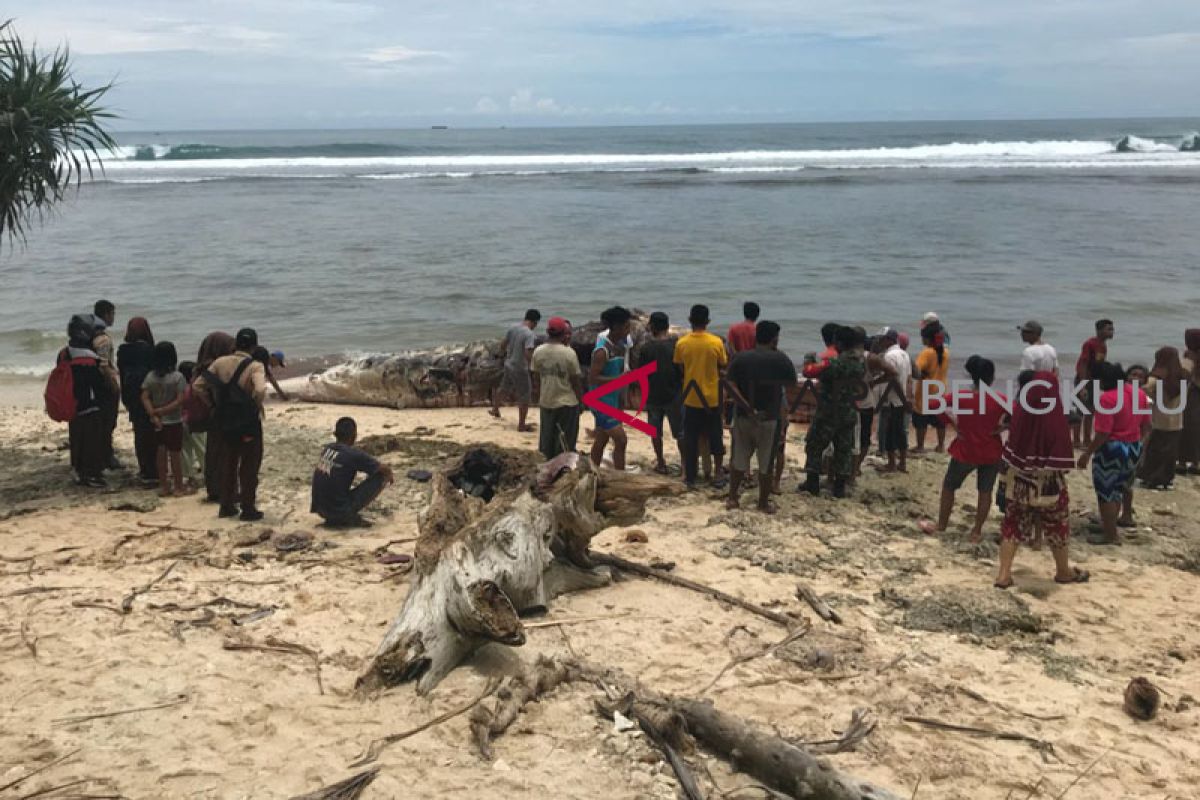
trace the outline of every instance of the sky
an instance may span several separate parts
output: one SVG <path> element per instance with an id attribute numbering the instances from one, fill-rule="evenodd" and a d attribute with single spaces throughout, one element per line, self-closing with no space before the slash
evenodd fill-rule
<path id="1" fill-rule="evenodd" d="M 115 82 L 109 101 L 121 115 L 118 130 L 535 125 L 1166 116 L 1195 115 L 1200 62 L 1200 4 L 1186 0 L 639 0 L 171 0 L 9 0 L 0 16 L 13 17 L 17 32 L 46 49 L 68 44 L 83 83 Z"/>

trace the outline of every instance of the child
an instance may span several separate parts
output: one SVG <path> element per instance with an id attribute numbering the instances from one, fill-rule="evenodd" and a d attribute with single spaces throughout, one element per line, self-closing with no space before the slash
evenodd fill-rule
<path id="1" fill-rule="evenodd" d="M 152 364 L 152 370 L 145 378 L 142 388 L 142 402 L 153 423 L 157 440 L 157 469 L 160 486 L 160 496 L 183 496 L 191 492 L 184 488 L 181 454 L 184 430 L 182 415 L 182 405 L 187 385 L 183 375 L 177 370 L 177 355 L 174 345 L 169 342 L 159 342 L 155 347 Z M 173 492 L 170 485 L 170 478 L 175 482 Z"/>
<path id="2" fill-rule="evenodd" d="M 198 486 L 198 477 L 202 475 L 206 459 L 207 432 L 192 430 L 192 426 L 188 417 L 188 406 L 187 397 L 191 391 L 191 385 L 195 368 L 194 362 L 185 361 L 179 363 L 178 368 L 188 385 L 185 395 L 185 400 L 183 410 L 184 432 L 182 451 L 182 469 L 183 477 L 190 487 Z"/>

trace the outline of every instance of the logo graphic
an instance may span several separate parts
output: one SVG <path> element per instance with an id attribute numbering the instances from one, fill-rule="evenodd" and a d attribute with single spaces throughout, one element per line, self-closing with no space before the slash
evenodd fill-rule
<path id="1" fill-rule="evenodd" d="M 649 391 L 648 376 L 657 371 L 657 361 L 652 362 L 626 373 L 585 393 L 582 398 L 584 405 L 596 412 L 604 414 L 632 427 L 640 432 L 652 437 L 658 434 L 654 426 L 604 402 L 602 398 L 636 382 L 640 390 L 640 403 L 637 413 L 640 414 L 644 409 Z"/>

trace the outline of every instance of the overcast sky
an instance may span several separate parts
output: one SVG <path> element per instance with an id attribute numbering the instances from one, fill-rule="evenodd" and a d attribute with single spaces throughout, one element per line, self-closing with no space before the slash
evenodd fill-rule
<path id="1" fill-rule="evenodd" d="M 8 0 L 0 17 L 15 17 L 17 31 L 46 48 L 69 43 L 83 81 L 118 81 L 111 99 L 122 115 L 122 129 L 398 127 L 443 123 L 455 125 L 542 125 L 955 118 L 1195 115 L 1200 78 L 1200 3 L 1184 0 L 552 0 L 106 0 Z"/>

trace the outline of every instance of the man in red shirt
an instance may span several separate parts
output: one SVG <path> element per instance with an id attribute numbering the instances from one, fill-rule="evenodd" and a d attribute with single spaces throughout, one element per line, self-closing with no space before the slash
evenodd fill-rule
<path id="1" fill-rule="evenodd" d="M 732 355 L 741 352 L 756 349 L 756 327 L 760 314 L 760 306 L 753 302 L 745 302 L 743 308 L 744 320 L 731 326 L 728 333 L 727 341 Z"/>
<path id="2" fill-rule="evenodd" d="M 1095 411 L 1094 387 L 1092 383 L 1096 377 L 1097 366 L 1107 361 L 1107 342 L 1114 338 L 1115 329 L 1113 321 L 1108 319 L 1101 319 L 1095 323 L 1095 335 L 1084 342 L 1076 365 L 1075 376 L 1077 382 L 1087 382 L 1088 387 L 1082 395 L 1082 400 L 1089 410 Z M 1093 421 L 1091 415 L 1084 415 L 1080 418 L 1075 417 L 1071 419 L 1074 444 L 1077 448 L 1088 448 L 1092 442 Z"/>

